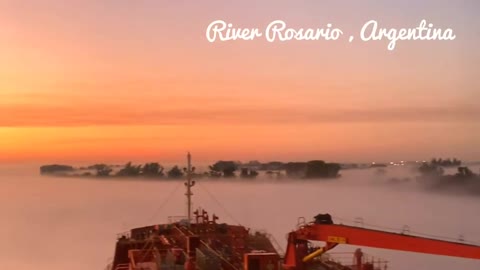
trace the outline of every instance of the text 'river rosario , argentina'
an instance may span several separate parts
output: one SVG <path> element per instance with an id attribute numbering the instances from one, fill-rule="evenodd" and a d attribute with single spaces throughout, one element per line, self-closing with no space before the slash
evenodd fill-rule
<path id="1" fill-rule="evenodd" d="M 298 40 L 311 41 L 325 40 L 328 41 L 335 41 L 341 39 L 344 33 L 341 29 L 333 27 L 329 22 L 324 28 L 290 28 L 283 20 L 277 20 L 273 21 L 262 31 L 258 28 L 236 28 L 233 25 L 222 20 L 216 20 L 209 24 L 206 31 L 206 37 L 209 42 L 222 41 L 245 40 L 253 40 L 259 38 L 264 38 L 269 42 Z M 456 37 L 451 28 L 442 29 L 434 27 L 432 23 L 427 23 L 426 20 L 421 20 L 418 26 L 410 28 L 380 28 L 376 20 L 370 20 L 364 24 L 360 31 L 359 37 L 363 41 L 377 41 L 385 39 L 389 41 L 388 46 L 388 50 L 394 50 L 398 40 L 436 40 L 443 41 L 454 40 Z M 350 43 L 355 39 L 352 34 L 348 39 Z"/>

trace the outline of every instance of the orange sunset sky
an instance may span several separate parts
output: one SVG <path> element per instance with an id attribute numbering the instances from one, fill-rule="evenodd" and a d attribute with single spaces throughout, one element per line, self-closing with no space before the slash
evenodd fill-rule
<path id="1" fill-rule="evenodd" d="M 334 161 L 376 161 L 429 159 L 434 156 L 478 160 L 480 141 L 479 73 L 480 67 L 479 1 L 255 1 L 0 1 L 0 162 L 51 162 L 144 161 L 148 160 L 181 161 L 188 149 L 197 159 L 207 161 L 221 159 L 250 160 L 295 160 L 322 159 Z M 204 35 L 208 23 L 220 18 L 237 26 L 264 29 L 272 20 L 281 19 L 293 27 L 324 27 L 329 22 L 349 35 L 357 35 L 365 22 L 374 18 L 383 27 L 416 27 L 423 18 L 441 28 L 452 28 L 458 38 L 453 41 L 399 41 L 394 51 L 387 51 L 387 41 L 370 42 L 354 41 L 297 41 L 270 43 L 263 40 L 208 43 Z"/>

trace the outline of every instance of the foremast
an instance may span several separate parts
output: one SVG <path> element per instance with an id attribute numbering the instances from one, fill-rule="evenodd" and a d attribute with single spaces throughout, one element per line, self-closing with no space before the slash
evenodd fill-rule
<path id="1" fill-rule="evenodd" d="M 190 189 L 195 185 L 195 181 L 192 180 L 193 173 L 195 169 L 191 164 L 191 156 L 190 152 L 188 152 L 187 157 L 186 180 L 185 185 L 187 189 L 187 190 L 185 194 L 187 198 L 187 219 L 189 224 L 191 223 L 192 219 L 192 199 L 193 193 Z"/>

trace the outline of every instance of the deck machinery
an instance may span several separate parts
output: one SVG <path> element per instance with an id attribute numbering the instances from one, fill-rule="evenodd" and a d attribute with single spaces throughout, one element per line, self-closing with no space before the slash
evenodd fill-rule
<path id="1" fill-rule="evenodd" d="M 136 228 L 118 237 L 112 264 L 106 270 L 281 270 L 386 270 L 386 264 L 378 264 L 366 259 L 366 255 L 359 249 L 354 252 L 349 263 L 342 263 L 329 257 L 326 252 L 341 244 L 398 250 L 475 259 L 480 259 L 480 246 L 456 242 L 451 242 L 408 235 L 403 233 L 395 233 L 345 225 L 334 224 L 330 214 L 318 214 L 312 222 L 300 222 L 296 229 L 288 234 L 288 241 L 285 256 L 281 257 L 268 234 L 251 231 L 244 226 L 219 223 L 217 215 L 211 215 L 205 210 L 191 211 L 192 188 L 195 183 L 192 179 L 191 157 L 188 153 L 187 180 L 185 184 L 188 208 L 186 217 L 172 219 L 169 223 Z M 326 244 L 322 247 L 315 247 L 311 241 L 320 241 Z"/>
<path id="2" fill-rule="evenodd" d="M 338 245 L 343 244 L 412 252 L 431 254 L 473 259 L 480 259 L 480 246 L 473 245 L 457 242 L 453 242 L 409 235 L 405 233 L 395 233 L 352 226 L 333 224 L 332 217 L 328 214 L 320 214 L 316 216 L 314 221 L 309 223 L 300 223 L 297 229 L 288 234 L 288 242 L 286 252 L 283 261 L 283 269 L 288 270 L 296 270 L 317 269 L 314 265 L 324 264 L 325 260 L 321 260 L 321 256 Z M 342 265 L 346 268 L 324 268 L 322 269 L 376 270 L 380 268 L 375 266 L 373 261 L 365 260 L 363 252 L 358 248 L 353 254 L 353 263 L 349 265 Z M 311 241 L 320 241 L 326 244 L 322 247 L 312 247 Z"/>
<path id="3" fill-rule="evenodd" d="M 251 232 L 243 226 L 223 224 L 216 222 L 218 218 L 214 214 L 210 219 L 206 210 L 194 211 L 195 222 L 190 224 L 186 220 L 182 220 L 168 224 L 158 225 L 132 229 L 129 234 L 121 236 L 117 241 L 112 270 L 142 270 L 173 269 L 234 270 L 244 269 L 245 264 L 250 269 L 268 269 L 277 270 L 280 258 L 267 234 Z"/>

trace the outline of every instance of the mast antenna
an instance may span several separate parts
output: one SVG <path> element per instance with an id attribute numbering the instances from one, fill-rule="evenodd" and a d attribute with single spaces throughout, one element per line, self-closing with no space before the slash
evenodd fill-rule
<path id="1" fill-rule="evenodd" d="M 191 190 L 191 186 L 192 188 L 195 184 L 195 181 L 192 181 L 192 175 L 196 167 L 192 167 L 191 162 L 191 156 L 190 152 L 188 152 L 187 157 L 187 165 L 186 172 L 187 180 L 185 183 L 186 188 L 187 186 L 187 190 L 185 194 L 187 198 L 187 217 L 189 224 L 191 223 L 192 219 L 192 198 L 193 194 Z"/>

